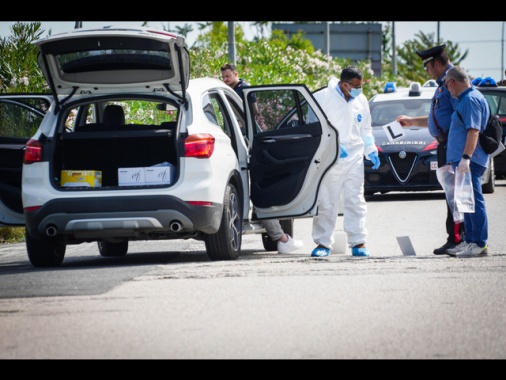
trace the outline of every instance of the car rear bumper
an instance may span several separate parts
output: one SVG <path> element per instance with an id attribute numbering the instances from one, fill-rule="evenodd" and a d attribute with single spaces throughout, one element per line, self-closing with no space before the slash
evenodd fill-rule
<path id="1" fill-rule="evenodd" d="M 202 232 L 210 234 L 217 232 L 220 226 L 223 204 L 214 204 L 207 206 L 195 206 L 171 196 L 155 196 L 113 197 L 57 199 L 48 202 L 38 209 L 31 211 L 25 211 L 26 227 L 31 236 L 38 238 L 45 236 L 70 235 L 76 239 L 101 239 L 118 237 L 123 238 L 141 239 L 145 237 L 153 238 L 156 234 L 166 235 L 175 234 L 175 236 L 198 232 Z"/>

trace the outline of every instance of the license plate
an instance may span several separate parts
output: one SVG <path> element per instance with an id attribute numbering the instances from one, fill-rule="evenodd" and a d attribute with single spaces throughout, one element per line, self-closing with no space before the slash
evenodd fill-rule
<path id="1" fill-rule="evenodd" d="M 438 165 L 437 161 L 434 161 L 430 162 L 430 170 L 433 171 L 437 170 L 438 169 Z"/>

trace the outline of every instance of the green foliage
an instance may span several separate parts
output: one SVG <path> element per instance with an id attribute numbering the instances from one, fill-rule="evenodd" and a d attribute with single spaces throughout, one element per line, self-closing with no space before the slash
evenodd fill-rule
<path id="1" fill-rule="evenodd" d="M 0 38 L 0 92 L 39 92 L 47 89 L 47 85 L 45 80 L 37 63 L 37 47 L 31 43 L 40 37 L 44 33 L 40 22 L 26 23 L 17 22 L 11 27 L 12 35 L 4 38 Z"/>
<path id="2" fill-rule="evenodd" d="M 237 22 L 234 26 L 236 61 L 241 77 L 251 84 L 305 83 L 312 91 L 325 86 L 331 74 L 338 77 L 342 68 L 352 62 L 346 59 L 328 57 L 320 51 L 316 51 L 311 43 L 302 32 L 288 37 L 280 31 L 273 31 L 269 38 L 264 37 L 268 22 L 255 22 L 259 36 L 252 41 L 245 40 L 242 28 Z M 44 33 L 39 22 L 19 23 L 12 25 L 12 36 L 0 39 L 0 92 L 47 91 L 47 85 L 37 64 L 37 48 L 31 43 Z M 369 62 L 353 62 L 365 73 L 364 93 L 368 98 L 382 91 L 386 82 L 393 81 L 399 86 L 407 86 L 414 81 L 423 83 L 429 79 L 415 51 L 445 42 L 453 64 L 459 64 L 469 53 L 460 54 L 458 46 L 450 41 L 435 42 L 434 34 L 417 33 L 414 40 L 406 41 L 403 46 L 397 48 L 397 77 L 391 75 L 392 59 L 391 53 L 392 29 L 387 23 L 383 33 L 383 56 L 382 73 L 380 77 L 374 76 Z M 220 66 L 229 61 L 228 52 L 228 22 L 213 21 L 197 24 L 200 33 L 190 51 L 192 77 L 211 77 L 220 78 Z M 184 34 L 191 30 L 191 26 L 187 25 L 176 32 Z"/>
<path id="3" fill-rule="evenodd" d="M 193 47 L 220 46 L 228 43 L 228 24 L 222 21 L 215 21 L 199 24 L 199 30 L 203 31 L 209 29 L 207 32 L 200 34 L 197 38 L 195 43 Z M 244 33 L 240 25 L 234 25 L 234 38 L 236 42 L 244 41 Z"/>
<path id="4" fill-rule="evenodd" d="M 9 243 L 14 243 L 24 241 L 25 228 L 23 227 L 0 227 L 0 244 Z"/>
<path id="5" fill-rule="evenodd" d="M 6 103 L 0 103 L 0 136 L 6 136 L 22 138 L 28 138 L 34 135 L 38 128 L 42 120 L 42 117 L 35 116 L 35 114 L 30 112 L 26 112 L 19 107 Z M 37 108 L 43 112 L 47 111 L 47 106 L 44 101 L 37 99 L 31 99 L 25 101 L 33 107 Z"/>
<path id="6" fill-rule="evenodd" d="M 280 31 L 273 31 L 269 38 L 264 37 L 268 22 L 255 22 L 259 36 L 252 41 L 245 41 L 242 27 L 237 22 L 234 26 L 236 61 L 241 77 L 251 84 L 304 83 L 312 90 L 325 86 L 331 74 L 338 77 L 342 68 L 352 62 L 346 59 L 328 57 L 320 51 L 316 51 L 310 41 L 304 37 L 303 32 L 288 37 Z M 31 92 L 48 91 L 47 84 L 37 64 L 37 49 L 32 42 L 41 37 L 44 32 L 40 22 L 24 23 L 17 22 L 12 27 L 12 36 L 0 39 L 0 92 Z M 383 31 L 382 66 L 382 73 L 380 77 L 374 76 L 368 62 L 354 62 L 365 74 L 364 94 L 368 97 L 383 91 L 385 82 L 394 81 L 399 86 L 407 86 L 414 81 L 423 83 L 429 79 L 415 51 L 444 42 L 453 63 L 457 65 L 468 56 L 467 50 L 461 55 L 457 44 L 447 41 L 435 41 L 434 33 L 425 34 L 421 32 L 415 35 L 415 39 L 407 41 L 396 51 L 398 76 L 391 75 L 392 59 L 391 53 L 392 31 L 388 23 Z M 190 51 L 192 77 L 211 77 L 220 78 L 220 67 L 228 61 L 228 22 L 213 21 L 197 24 L 200 33 Z M 190 24 L 176 31 L 184 35 L 193 29 Z"/>
<path id="7" fill-rule="evenodd" d="M 417 50 L 424 50 L 430 47 L 443 44 L 447 45 L 445 49 L 446 50 L 453 64 L 458 65 L 468 56 L 468 50 L 461 54 L 458 47 L 458 44 L 455 44 L 450 41 L 436 41 L 434 33 L 427 33 L 420 32 L 415 35 L 415 39 L 406 41 L 403 46 L 403 48 L 397 49 L 397 64 L 399 76 L 407 78 L 409 80 L 419 82 L 423 84 L 427 80 L 431 79 L 426 72 L 419 57 L 416 53 Z"/>
<path id="8" fill-rule="evenodd" d="M 315 50 L 310 41 L 304 38 L 302 33 L 294 34 L 290 39 L 280 31 L 273 31 L 270 38 L 256 39 L 249 41 L 242 39 L 236 39 L 235 49 L 236 53 L 236 65 L 242 78 L 252 85 L 269 84 L 283 84 L 290 83 L 305 84 L 312 91 L 316 90 L 327 85 L 330 76 L 338 77 L 342 68 L 352 63 L 349 59 L 333 58 L 326 55 L 320 50 Z M 215 35 L 212 39 L 202 37 L 197 47 L 190 49 L 191 73 L 192 77 L 208 77 L 221 78 L 220 67 L 229 61 L 228 51 L 227 28 L 215 27 L 212 33 L 222 33 L 222 36 Z M 398 86 L 406 86 L 410 84 L 401 77 L 393 78 L 389 65 L 380 77 L 374 76 L 370 63 L 363 60 L 363 62 L 353 62 L 364 72 L 365 80 L 364 93 L 368 98 L 382 91 L 386 82 L 395 81 Z M 211 40 L 217 42 L 212 44 Z"/>

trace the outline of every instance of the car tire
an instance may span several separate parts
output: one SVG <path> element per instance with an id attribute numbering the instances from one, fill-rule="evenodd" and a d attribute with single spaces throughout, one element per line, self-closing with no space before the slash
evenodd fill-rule
<path id="1" fill-rule="evenodd" d="M 100 255 L 104 257 L 121 257 L 126 255 L 128 251 L 128 240 L 117 243 L 114 243 L 101 241 L 97 241 L 97 243 Z"/>
<path id="2" fill-rule="evenodd" d="M 494 160 L 490 159 L 489 163 L 490 167 L 489 177 L 487 181 L 487 182 L 482 184 L 482 193 L 485 194 L 491 194 L 495 192 L 495 169 Z"/>
<path id="3" fill-rule="evenodd" d="M 277 241 L 272 240 L 268 235 L 267 233 L 262 233 L 262 242 L 265 250 L 268 251 L 277 251 Z M 292 219 L 288 219 L 286 220 L 280 220 L 280 224 L 282 229 L 283 229 L 284 233 L 290 235 L 293 239 L 293 230 L 294 220 Z"/>
<path id="4" fill-rule="evenodd" d="M 208 256 L 211 260 L 236 260 L 239 256 L 241 248 L 242 236 L 242 208 L 237 191 L 234 185 L 228 183 L 225 193 L 223 205 L 223 209 L 221 223 L 218 231 L 213 234 L 206 234 L 203 236 Z"/>
<path id="5" fill-rule="evenodd" d="M 25 238 L 28 257 L 31 264 L 36 267 L 58 267 L 63 261 L 66 250 L 66 244 L 62 238 L 56 237 L 46 237 L 39 239 L 32 237 L 29 233 L 27 229 L 25 229 Z"/>

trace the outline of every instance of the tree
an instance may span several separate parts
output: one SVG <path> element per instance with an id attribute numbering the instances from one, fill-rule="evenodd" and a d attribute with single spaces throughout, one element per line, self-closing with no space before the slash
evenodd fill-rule
<path id="1" fill-rule="evenodd" d="M 397 48 L 398 70 L 399 75 L 413 81 L 423 83 L 429 79 L 419 57 L 416 53 L 417 50 L 424 50 L 430 47 L 442 44 L 446 44 L 446 49 L 451 61 L 454 65 L 458 65 L 468 56 L 468 49 L 462 55 L 459 50 L 458 44 L 448 41 L 436 41 L 434 33 L 423 34 L 425 33 L 420 32 L 415 35 L 415 39 L 406 41 L 402 48 Z"/>
<path id="2" fill-rule="evenodd" d="M 12 35 L 4 38 L 0 38 L 0 92 L 38 92 L 48 90 L 47 84 L 37 63 L 37 48 L 32 42 L 41 37 L 44 32 L 40 22 L 26 23 L 17 22 L 11 26 Z"/>
<path id="3" fill-rule="evenodd" d="M 237 65 L 242 75 L 252 84 L 271 83 L 287 83 L 291 82 L 304 83 L 312 90 L 324 85 L 330 75 L 337 75 L 344 65 L 351 63 L 350 60 L 327 57 L 320 51 L 315 51 L 311 42 L 300 33 L 289 38 L 282 33 L 274 32 L 269 38 L 264 37 L 268 22 L 255 22 L 258 33 L 253 42 L 245 40 L 243 30 L 240 24 L 234 26 L 234 36 L 237 49 Z M 45 91 L 47 86 L 36 60 L 37 48 L 32 42 L 41 37 L 44 32 L 39 22 L 17 23 L 12 26 L 12 36 L 0 39 L 0 92 Z M 384 29 L 382 38 L 383 48 L 382 76 L 378 78 L 373 76 L 368 62 L 355 62 L 366 75 L 366 85 L 363 90 L 367 97 L 382 91 L 386 82 L 393 81 L 399 86 L 405 86 L 414 81 L 424 83 L 428 78 L 416 54 L 417 50 L 444 43 L 453 63 L 457 65 L 468 56 L 468 52 L 460 53 L 458 45 L 448 41 L 435 41 L 434 33 L 426 34 L 422 32 L 415 35 L 415 39 L 407 41 L 401 46 L 396 47 L 398 74 L 395 78 L 391 74 L 392 57 L 388 54 L 392 41 L 391 28 L 388 23 Z M 228 32 L 227 23 L 223 21 L 214 21 L 197 24 L 200 33 L 194 45 L 189 49 L 192 58 L 191 77 L 211 76 L 219 78 L 219 67 L 228 60 Z M 168 23 L 164 29 L 186 36 L 193 28 L 188 24 L 173 31 Z"/>

